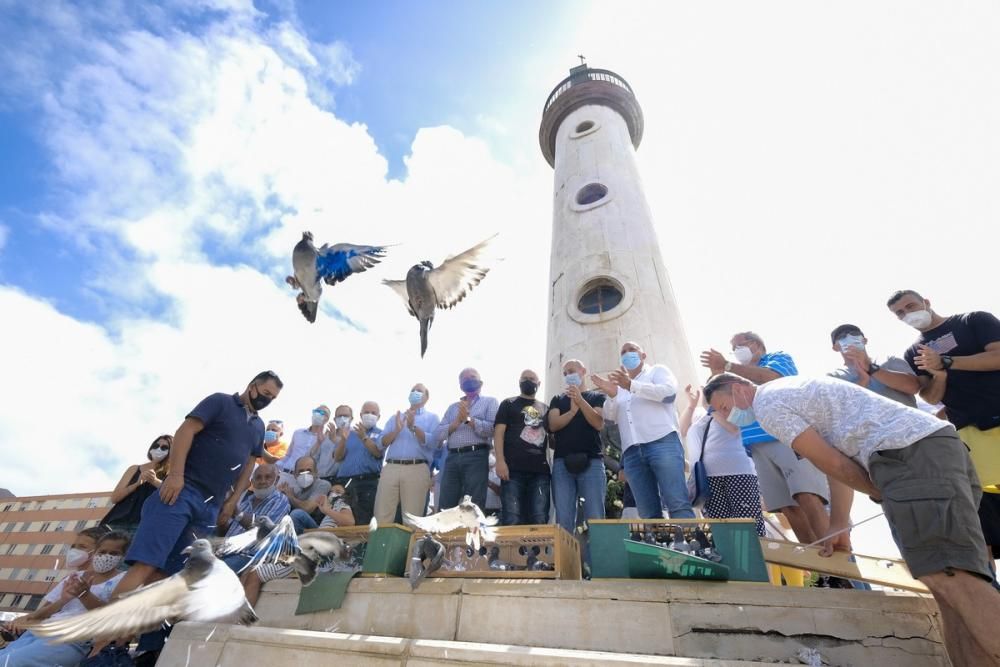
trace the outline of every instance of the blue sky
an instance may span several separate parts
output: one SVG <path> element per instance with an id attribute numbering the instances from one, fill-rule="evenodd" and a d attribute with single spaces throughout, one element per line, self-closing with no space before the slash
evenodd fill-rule
<path id="1" fill-rule="evenodd" d="M 725 349 L 732 332 L 750 329 L 794 356 L 803 374 L 823 374 L 840 361 L 829 348 L 828 331 L 845 320 L 862 325 L 878 354 L 901 352 L 915 334 L 885 311 L 885 295 L 904 286 L 925 292 L 941 313 L 1000 309 L 992 273 L 1000 234 L 1000 85 L 993 69 L 1000 60 L 1000 10 L 995 3 L 873 2 L 666 3 L 660 2 L 374 2 L 171 0 L 156 4 L 0 1 L 0 310 L 6 317 L 4 360 L 19 389 L 0 404 L 1 485 L 21 494 L 109 488 L 157 434 L 172 431 L 197 399 L 213 391 L 238 391 L 258 369 L 271 367 L 283 375 L 287 387 L 268 412 L 290 424 L 305 423 L 313 405 L 380 401 L 385 416 L 403 406 L 412 382 L 425 381 L 440 414 L 455 397 L 458 369 L 475 364 L 493 396 L 514 394 L 522 368 L 544 369 L 553 174 L 537 148 L 539 115 L 546 96 L 583 52 L 592 66 L 616 70 L 631 83 L 644 110 L 647 129 L 636 159 L 694 356 L 707 347 Z M 380 279 L 401 277 L 416 260 L 439 261 L 498 232 L 493 270 L 469 298 L 436 319 L 426 359 L 417 355 L 417 324 Z M 290 249 L 306 228 L 321 241 L 395 244 L 383 264 L 327 292 L 317 324 L 305 324 L 285 283 Z M 868 523 L 875 545 L 888 544 L 883 528 Z M 43 443 L 54 456 L 41 460 L 27 444 Z M 856 519 L 878 511 L 859 502 Z"/>

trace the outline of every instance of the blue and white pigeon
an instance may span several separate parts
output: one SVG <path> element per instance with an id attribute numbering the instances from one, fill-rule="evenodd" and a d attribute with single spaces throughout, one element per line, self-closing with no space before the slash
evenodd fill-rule
<path id="1" fill-rule="evenodd" d="M 421 358 L 426 353 L 428 332 L 433 322 L 436 308 L 450 309 L 462 300 L 472 288 L 480 283 L 490 269 L 482 265 L 480 257 L 494 236 L 459 254 L 449 257 L 436 269 L 430 261 L 424 261 L 411 267 L 407 273 L 405 280 L 383 280 L 383 284 L 389 286 L 403 298 L 411 315 L 417 318 L 420 324 Z"/>
<path id="2" fill-rule="evenodd" d="M 293 250 L 292 261 L 294 275 L 286 277 L 286 282 L 294 288 L 301 290 L 297 297 L 298 306 L 303 315 L 310 323 L 315 322 L 324 282 L 331 286 L 344 280 L 354 273 L 359 273 L 378 264 L 385 255 L 385 246 L 356 245 L 347 243 L 341 243 L 331 246 L 324 244 L 319 250 L 314 246 L 312 233 L 306 230 Z"/>

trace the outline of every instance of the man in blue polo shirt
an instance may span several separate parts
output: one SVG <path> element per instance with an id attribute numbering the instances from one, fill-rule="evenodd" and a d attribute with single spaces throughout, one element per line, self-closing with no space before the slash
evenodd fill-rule
<path id="1" fill-rule="evenodd" d="M 335 439 L 334 460 L 340 465 L 334 483 L 352 489 L 357 499 L 354 509 L 355 525 L 365 525 L 370 522 L 374 512 L 375 498 L 382 466 L 383 451 L 380 447 L 382 430 L 376 426 L 380 416 L 379 405 L 373 401 L 366 401 L 361 408 L 360 420 L 351 430 L 349 427 L 352 416 L 351 407 L 344 405 L 338 406 L 335 412 L 335 422 L 337 429 Z"/>
<path id="2" fill-rule="evenodd" d="M 783 445 L 755 421 L 747 425 L 740 425 L 743 444 L 754 461 L 765 511 L 784 513 L 800 543 L 813 543 L 826 535 L 829 528 L 829 519 L 824 506 L 830 496 L 826 476 L 807 460 L 798 456 L 790 447 Z M 781 351 L 768 353 L 761 337 L 750 331 L 735 334 L 730 341 L 735 361 L 730 361 L 714 349 L 701 353 L 702 365 L 710 369 L 713 376 L 726 372 L 734 373 L 759 385 L 781 377 L 797 375 L 797 369 L 791 356 Z"/>
<path id="3" fill-rule="evenodd" d="M 205 398 L 190 412 L 175 434 L 170 453 L 170 471 L 157 493 L 150 496 L 143 506 L 140 523 L 125 560 L 132 565 L 112 594 L 117 597 L 138 587 L 179 571 L 183 564 L 182 550 L 191 544 L 195 537 L 209 534 L 216 524 L 225 525 L 232 519 L 239 498 L 248 485 L 256 458 L 261 455 L 265 426 L 257 413 L 277 397 L 283 385 L 278 376 L 269 370 L 254 377 L 242 394 L 215 393 Z"/>

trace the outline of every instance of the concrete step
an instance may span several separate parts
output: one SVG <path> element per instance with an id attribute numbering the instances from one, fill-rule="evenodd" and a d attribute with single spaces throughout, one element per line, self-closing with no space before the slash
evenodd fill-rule
<path id="1" fill-rule="evenodd" d="M 365 667 L 453 665 L 466 666 L 510 665 L 518 667 L 608 666 L 653 667 L 774 667 L 772 662 L 676 657 L 520 646 L 501 644 L 416 639 L 271 628 L 188 623 L 181 623 L 174 627 L 169 641 L 157 663 L 157 667 L 245 667 L 249 665 L 335 664 L 338 659 L 347 665 Z"/>

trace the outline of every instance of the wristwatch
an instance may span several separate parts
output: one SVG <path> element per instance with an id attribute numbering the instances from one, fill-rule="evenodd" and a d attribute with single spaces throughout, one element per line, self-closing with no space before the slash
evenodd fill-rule
<path id="1" fill-rule="evenodd" d="M 940 355 L 941 364 L 943 369 L 946 370 L 950 369 L 953 364 L 953 357 L 946 355 Z"/>
<path id="2" fill-rule="evenodd" d="M 872 375 L 881 369 L 880 365 L 874 362 L 871 362 L 867 370 L 868 375 Z"/>

